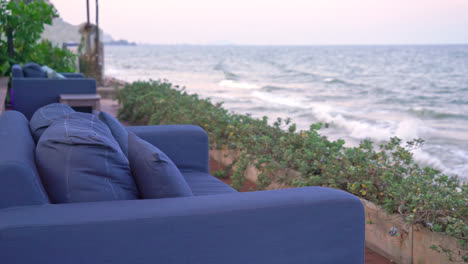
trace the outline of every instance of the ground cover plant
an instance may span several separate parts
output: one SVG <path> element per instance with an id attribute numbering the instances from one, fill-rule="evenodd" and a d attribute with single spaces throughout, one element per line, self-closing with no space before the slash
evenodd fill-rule
<path id="1" fill-rule="evenodd" d="M 324 186 L 344 190 L 377 204 L 390 213 L 402 214 L 409 224 L 420 224 L 429 228 L 435 232 L 443 232 L 450 236 L 457 238 L 462 248 L 468 248 L 468 184 L 462 182 L 456 177 L 449 177 L 430 167 L 421 168 L 414 160 L 410 150 L 420 147 L 423 141 L 418 139 L 410 142 L 404 142 L 397 138 L 391 138 L 388 142 L 377 146 L 371 140 L 363 140 L 358 147 L 344 147 L 344 140 L 331 141 L 319 134 L 322 123 L 312 124 L 308 130 L 297 131 L 296 125 L 289 120 L 276 119 L 270 126 L 267 117 L 257 119 L 250 116 L 232 113 L 222 107 L 222 103 L 213 103 L 208 99 L 199 98 L 196 94 L 188 94 L 185 90 L 166 81 L 151 81 L 130 83 L 117 92 L 117 98 L 123 106 L 119 114 L 120 118 L 140 125 L 173 124 L 197 124 L 208 131 L 211 149 L 237 149 L 240 154 L 234 162 L 236 164 L 232 177 L 233 188 L 241 188 L 244 178 L 244 171 L 249 164 L 254 165 L 260 172 L 257 184 L 262 190 L 274 181 L 285 183 L 292 186 Z M 298 171 L 298 175 L 288 175 L 278 176 L 273 172 L 286 168 Z M 445 253 L 453 260 L 468 262 L 468 254 L 462 260 L 454 259 L 449 251 Z M 433 250 L 447 251 L 435 244 Z"/>

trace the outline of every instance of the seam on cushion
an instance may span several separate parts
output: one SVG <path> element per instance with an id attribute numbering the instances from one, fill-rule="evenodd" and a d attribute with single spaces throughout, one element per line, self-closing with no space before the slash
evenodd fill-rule
<path id="1" fill-rule="evenodd" d="M 66 164 L 66 170 L 65 174 L 66 176 L 66 180 L 67 196 L 68 202 L 70 202 L 72 198 L 71 193 L 70 182 L 71 168 L 70 164 L 71 158 L 72 155 L 71 155 L 73 148 L 74 147 L 69 147 L 67 155 Z"/>
<path id="2" fill-rule="evenodd" d="M 91 125 L 90 130 L 94 129 L 93 128 L 95 116 L 93 114 L 91 117 Z"/>
<path id="3" fill-rule="evenodd" d="M 52 120 L 47 117 L 46 116 L 43 111 L 45 110 L 42 108 L 40 110 L 40 115 L 41 113 L 42 117 L 48 121 L 50 121 Z"/>
<path id="4" fill-rule="evenodd" d="M 65 116 L 66 114 L 64 110 L 65 109 L 63 103 L 61 106 L 62 112 Z"/>
<path id="5" fill-rule="evenodd" d="M 69 135 L 68 123 L 69 119 L 69 115 L 67 115 L 64 122 L 65 133 L 68 140 L 69 138 L 70 143 L 72 143 L 72 141 Z"/>
<path id="6" fill-rule="evenodd" d="M 111 189 L 115 200 L 117 200 L 117 196 L 113 187 L 111 180 L 109 176 L 109 168 L 107 160 L 108 162 L 108 155 L 109 151 L 107 150 L 106 150 L 105 154 L 105 158 L 106 174 L 106 180 L 108 183 Z"/>

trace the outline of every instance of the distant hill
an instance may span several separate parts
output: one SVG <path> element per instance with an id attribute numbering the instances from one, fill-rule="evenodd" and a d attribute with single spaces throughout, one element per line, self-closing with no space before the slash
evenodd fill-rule
<path id="1" fill-rule="evenodd" d="M 136 43 L 134 42 L 130 42 L 126 40 L 124 40 L 120 39 L 122 40 L 110 41 L 106 41 L 105 40 L 104 45 L 112 45 L 116 46 L 114 45 L 121 46 L 136 46 Z"/>
<path id="2" fill-rule="evenodd" d="M 54 45 L 58 45 L 61 47 L 63 42 L 72 42 L 79 43 L 81 38 L 79 31 L 79 25 L 73 25 L 65 21 L 61 18 L 55 18 L 52 25 L 45 25 L 45 29 L 41 37 L 42 39 L 46 39 L 51 41 Z M 110 42 L 114 41 L 111 35 L 105 33 L 101 30 L 100 30 L 103 42 Z"/>

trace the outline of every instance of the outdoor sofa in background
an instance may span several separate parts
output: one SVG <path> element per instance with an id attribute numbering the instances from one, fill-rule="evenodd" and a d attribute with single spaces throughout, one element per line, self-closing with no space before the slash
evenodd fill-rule
<path id="1" fill-rule="evenodd" d="M 59 101 L 60 94 L 96 94 L 97 92 L 95 79 L 85 78 L 83 74 L 77 73 L 58 73 L 65 78 L 48 78 L 46 72 L 45 74 L 37 71 L 28 71 L 17 64 L 12 67 L 11 91 L 12 103 L 12 109 L 22 112 L 29 120 L 32 116 L 34 111 L 42 106 Z"/>
<path id="2" fill-rule="evenodd" d="M 221 264 L 247 263 L 264 264 L 286 263 L 291 264 L 332 263 L 363 264 L 365 229 L 363 205 L 358 198 L 343 191 L 319 187 L 310 187 L 240 193 L 209 174 L 209 155 L 208 136 L 202 128 L 190 125 L 133 126 L 125 128 L 165 152 L 181 172 L 194 196 L 184 197 L 52 204 L 52 195 L 44 188 L 43 181 L 45 175 L 39 175 L 36 154 L 36 146 L 26 117 L 19 111 L 6 111 L 0 119 L 0 263 L 45 263 L 49 264 L 100 263 L 124 264 L 151 263 L 188 263 Z"/>

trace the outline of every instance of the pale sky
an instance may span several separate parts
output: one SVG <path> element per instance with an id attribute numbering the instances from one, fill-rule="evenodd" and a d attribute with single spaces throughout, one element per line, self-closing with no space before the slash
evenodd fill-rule
<path id="1" fill-rule="evenodd" d="M 166 44 L 208 44 L 216 42 L 228 42 L 238 44 L 263 45 L 310 45 L 383 44 L 468 44 L 468 0 L 165 0 L 161 1 L 151 0 L 99 0 L 100 25 L 106 33 L 111 34 L 114 39 L 125 39 L 139 43 Z M 86 0 L 51 0 L 64 20 L 73 24 L 79 24 L 86 21 Z M 90 0 L 91 21 L 95 22 L 95 0 Z"/>

